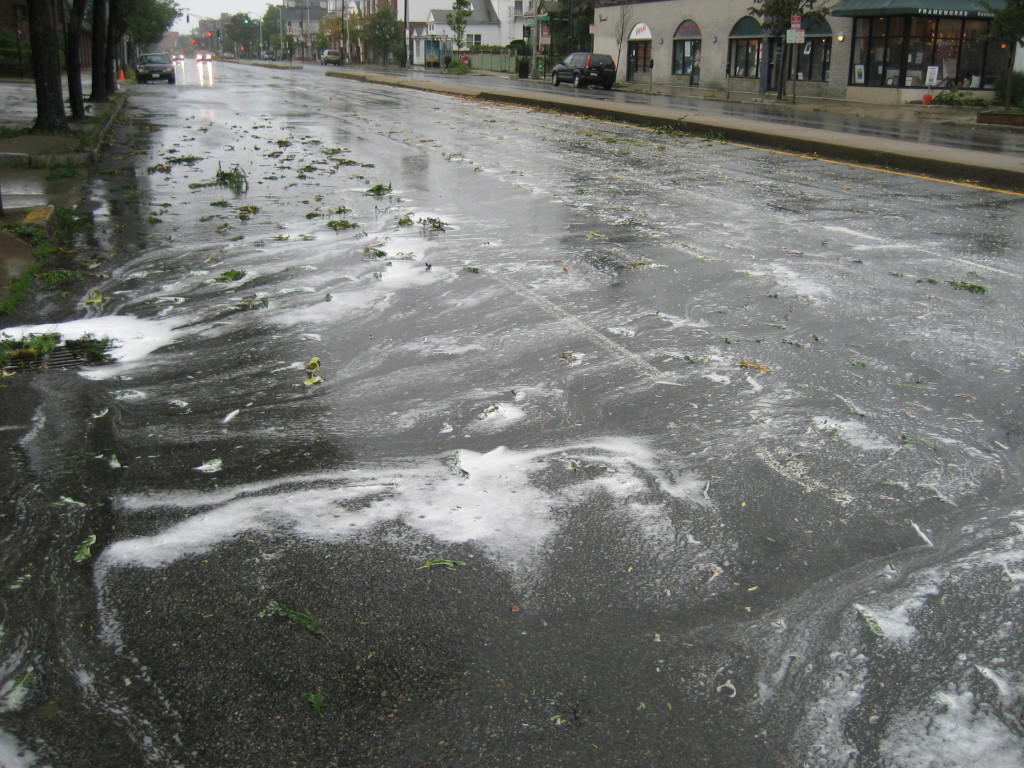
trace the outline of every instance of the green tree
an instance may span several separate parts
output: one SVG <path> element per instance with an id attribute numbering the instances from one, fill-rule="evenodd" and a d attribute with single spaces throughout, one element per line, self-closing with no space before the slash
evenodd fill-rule
<path id="1" fill-rule="evenodd" d="M 1016 52 L 1019 47 L 1024 46 L 1024 0 L 1007 0 L 1002 7 L 996 7 L 982 0 L 982 4 L 993 13 L 989 30 L 984 39 L 989 40 L 1009 39 L 1012 43 L 1009 54 L 1006 75 L 1006 84 L 1004 90 L 1004 107 L 1008 108 L 1015 103 L 1012 91 L 1014 86 L 1013 67 Z"/>
<path id="2" fill-rule="evenodd" d="M 452 30 L 455 50 L 462 50 L 464 45 L 466 27 L 468 18 L 472 13 L 471 4 L 470 0 L 453 0 L 452 9 L 446 16 L 446 21 L 448 25 Z"/>
<path id="3" fill-rule="evenodd" d="M 130 33 L 132 40 L 143 46 L 154 45 L 160 41 L 164 34 L 181 14 L 174 0 L 119 0 L 118 7 L 121 22 L 125 31 Z"/>
<path id="4" fill-rule="evenodd" d="M 264 47 L 274 51 L 283 52 L 290 47 L 291 38 L 284 36 L 282 32 L 281 13 L 280 6 L 273 5 L 268 7 L 266 12 L 263 17 L 263 25 Z"/>
<path id="5" fill-rule="evenodd" d="M 231 16 L 222 29 L 222 42 L 225 48 L 233 45 L 250 52 L 256 50 L 259 46 L 259 25 L 252 20 L 248 14 L 238 13 Z"/>
<path id="6" fill-rule="evenodd" d="M 321 19 L 320 26 L 323 36 L 331 43 L 325 47 L 332 49 L 340 49 L 343 47 L 341 43 L 345 36 L 344 31 L 344 19 L 339 16 L 325 16 Z"/>
<path id="7" fill-rule="evenodd" d="M 369 18 L 362 31 L 362 35 L 368 49 L 368 57 L 377 59 L 379 63 L 386 64 L 390 60 L 401 60 L 404 52 L 404 38 L 403 27 L 389 5 L 385 5 Z"/>
<path id="8" fill-rule="evenodd" d="M 798 15 L 802 16 L 802 27 L 806 29 L 819 22 L 823 21 L 830 11 L 824 0 L 758 0 L 747 10 L 750 14 L 760 18 L 762 27 L 770 37 L 776 38 L 783 47 L 783 57 L 779 71 L 778 99 L 783 98 L 788 74 L 790 68 L 789 59 L 793 46 L 784 44 L 786 30 L 790 28 L 791 16 Z"/>
<path id="9" fill-rule="evenodd" d="M 107 0 L 108 7 L 105 59 L 94 58 L 94 62 L 102 62 L 99 76 L 105 79 L 106 88 L 101 98 L 97 99 L 96 73 L 93 78 L 93 100 L 106 100 L 116 90 L 117 57 L 121 41 L 130 32 L 132 40 L 141 46 L 150 46 L 159 42 L 164 34 L 181 14 L 173 0 Z M 94 24 L 92 34 L 97 35 L 98 27 Z M 121 62 L 122 68 L 128 62 Z M 94 0 L 97 4 L 102 0 Z"/>

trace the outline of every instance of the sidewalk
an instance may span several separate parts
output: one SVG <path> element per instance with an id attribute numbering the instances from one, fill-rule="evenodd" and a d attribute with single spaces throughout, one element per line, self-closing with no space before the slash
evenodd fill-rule
<path id="1" fill-rule="evenodd" d="M 31 128 L 36 118 L 36 99 L 34 82 L 25 80 L 0 81 L 0 200 L 3 224 L 47 227 L 54 206 L 73 208 L 79 196 L 78 182 L 52 178 L 52 168 L 63 166 L 85 167 L 93 163 L 100 144 L 112 121 L 124 104 L 125 97 L 118 93 L 109 104 L 96 105 L 102 119 L 71 123 L 72 134 L 65 136 L 31 135 L 26 133 L 10 136 L 2 135 L 13 131 L 23 131 Z M 0 301 L 7 299 L 9 282 L 34 265 L 35 257 L 32 248 L 24 241 L 8 232 L 0 231 Z"/>

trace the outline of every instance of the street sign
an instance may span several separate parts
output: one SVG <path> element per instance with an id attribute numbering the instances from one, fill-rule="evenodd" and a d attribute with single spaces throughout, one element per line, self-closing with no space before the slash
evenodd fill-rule
<path id="1" fill-rule="evenodd" d="M 797 29 L 801 27 L 802 21 L 802 15 L 795 14 L 791 16 L 791 29 Z"/>
<path id="2" fill-rule="evenodd" d="M 788 29 L 786 32 L 786 43 L 791 44 L 801 44 L 805 42 L 805 30 L 801 29 Z"/>

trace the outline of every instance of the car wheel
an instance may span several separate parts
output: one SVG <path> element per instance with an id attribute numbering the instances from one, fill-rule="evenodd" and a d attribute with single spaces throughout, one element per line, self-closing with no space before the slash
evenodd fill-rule
<path id="1" fill-rule="evenodd" d="M 605 90 L 611 90 L 613 86 L 613 82 L 604 82 L 602 85 Z"/>
<path id="2" fill-rule="evenodd" d="M 552 73 L 551 80 L 553 86 L 559 86 L 560 82 L 559 77 L 557 72 Z"/>
<path id="3" fill-rule="evenodd" d="M 175 76 L 171 75 L 167 80 L 168 84 L 175 84 L 176 80 Z"/>
<path id="4" fill-rule="evenodd" d="M 573 78 L 573 84 L 575 88 L 584 88 L 585 84 L 579 74 L 575 74 Z"/>

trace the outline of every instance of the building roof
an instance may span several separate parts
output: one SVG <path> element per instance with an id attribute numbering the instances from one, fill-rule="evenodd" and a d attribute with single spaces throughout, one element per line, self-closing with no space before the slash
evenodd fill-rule
<path id="1" fill-rule="evenodd" d="M 471 15 L 467 19 L 467 25 L 484 24 L 498 24 L 500 21 L 490 0 L 473 0 L 473 7 Z M 432 18 L 435 23 L 446 23 L 447 14 L 451 12 L 453 8 L 449 8 L 435 9 L 430 11 L 428 18 Z"/>

